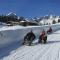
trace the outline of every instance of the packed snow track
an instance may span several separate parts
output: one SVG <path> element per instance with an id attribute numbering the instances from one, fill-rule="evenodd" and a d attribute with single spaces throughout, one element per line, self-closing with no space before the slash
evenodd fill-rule
<path id="1" fill-rule="evenodd" d="M 0 56 L 1 59 L 0 60 L 60 60 L 60 30 L 57 31 L 52 34 L 48 35 L 47 43 L 45 44 L 38 44 L 37 41 L 38 39 L 34 42 L 32 46 L 28 46 L 24 45 L 25 46 L 19 46 L 19 47 L 12 50 L 10 49 L 13 47 L 13 49 L 16 45 L 16 43 L 14 47 L 13 46 L 10 47 L 8 49 L 6 48 L 3 50 Z M 10 52 L 8 51 L 11 50 Z M 5 50 L 5 51 L 4 52 L 4 50 Z M 6 52 L 6 50 L 7 50 L 7 51 Z M 2 55 L 2 53 L 3 53 L 3 54 Z M 9 54 L 8 55 L 8 53 L 9 53 Z"/>

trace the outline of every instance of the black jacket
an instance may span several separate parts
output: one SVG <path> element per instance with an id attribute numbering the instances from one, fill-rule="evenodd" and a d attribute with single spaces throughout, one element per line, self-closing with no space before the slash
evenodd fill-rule
<path id="1" fill-rule="evenodd" d="M 29 34 L 28 32 L 24 38 L 25 41 L 26 39 L 30 41 L 30 40 L 34 40 L 35 38 L 35 34 L 33 32 L 29 32 Z"/>

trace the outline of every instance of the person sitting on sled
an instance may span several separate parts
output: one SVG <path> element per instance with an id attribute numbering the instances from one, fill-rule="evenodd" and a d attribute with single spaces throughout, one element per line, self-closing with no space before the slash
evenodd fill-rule
<path id="1" fill-rule="evenodd" d="M 42 43 L 42 42 L 46 43 L 47 39 L 47 34 L 44 29 L 43 30 L 40 35 L 39 38 L 38 43 Z"/>
<path id="2" fill-rule="evenodd" d="M 27 33 L 25 37 L 24 36 L 24 40 L 23 44 L 25 44 L 27 42 L 30 46 L 31 44 L 35 38 L 35 35 L 32 30 L 28 33 Z"/>
<path id="3" fill-rule="evenodd" d="M 47 33 L 52 33 L 52 28 L 50 27 L 47 31 Z"/>

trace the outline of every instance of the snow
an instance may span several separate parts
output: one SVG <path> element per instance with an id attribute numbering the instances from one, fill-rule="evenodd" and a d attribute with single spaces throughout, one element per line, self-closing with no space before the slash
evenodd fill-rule
<path id="1" fill-rule="evenodd" d="M 47 26 L 49 25 L 43 26 L 29 26 L 25 27 L 19 26 L 5 27 L 0 28 L 0 60 L 60 60 L 60 24 L 55 24 L 57 25 L 53 25 Z M 53 34 L 48 35 L 47 44 L 39 44 L 37 43 L 39 35 L 42 30 L 43 29 L 47 30 L 50 26 L 54 29 L 52 30 L 56 32 L 51 33 Z M 26 45 L 22 46 L 21 43 L 23 42 L 23 38 L 26 34 L 27 32 L 31 31 L 31 28 L 37 37 L 35 41 L 34 41 L 32 46 L 24 46 Z"/>
<path id="2" fill-rule="evenodd" d="M 59 30 L 50 35 L 48 35 L 47 44 L 37 44 L 36 45 L 37 41 L 36 42 L 33 46 L 20 46 L 14 50 L 13 50 L 10 52 L 8 53 L 10 54 L 2 58 L 2 60 L 60 60 L 60 30 Z M 7 50 L 8 51 L 10 50 L 6 48 Z M 7 52 L 5 53 L 6 55 L 7 53 Z M 12 48 L 11 46 L 10 49 Z M 53 36 L 53 40 L 52 38 Z M 55 36 L 56 36 L 56 37 L 55 38 Z M 38 39 L 37 38 L 37 40 L 38 40 Z M 14 46 L 15 46 L 15 45 L 14 44 Z"/>
<path id="3" fill-rule="evenodd" d="M 46 15 L 48 16 L 44 16 L 43 19 L 39 22 L 39 26 L 41 23 L 42 25 L 47 24 L 51 24 L 52 25 L 53 20 L 57 21 L 55 22 L 58 23 L 58 19 L 60 19 L 60 17 L 59 16 L 51 15 Z"/>
<path id="4" fill-rule="evenodd" d="M 16 14 L 12 12 L 10 12 L 10 14 L 9 12 L 7 16 L 12 16 L 10 15 L 15 16 L 16 16 Z"/>
<path id="5" fill-rule="evenodd" d="M 50 26 L 52 27 L 53 31 L 60 29 L 60 24 L 55 24 L 57 25 L 52 25 L 48 26 L 49 25 L 41 26 L 29 26 L 25 27 L 16 25 L 18 26 L 11 26 L 9 27 L 7 26 L 0 28 L 0 48 L 3 48 L 4 46 L 8 46 L 8 45 L 19 41 L 21 44 L 23 41 L 23 39 L 26 34 L 30 31 L 33 30 L 34 34 L 38 37 L 39 36 L 41 31 L 44 29 L 47 31 L 48 30 Z M 57 28 L 56 29 L 56 27 L 57 27 Z"/>
<path id="6" fill-rule="evenodd" d="M 17 41 L 23 42 L 23 39 L 26 34 L 30 31 L 31 31 L 31 28 L 37 37 L 38 35 L 39 37 L 40 32 L 44 29 L 46 30 L 49 29 L 50 26 L 52 27 L 53 31 L 59 29 L 60 28 L 60 24 L 55 24 L 57 25 L 52 25 L 48 26 L 49 25 L 41 26 L 29 26 L 25 27 L 21 26 L 16 25 L 18 26 L 13 26 L 9 27 L 7 26 L 0 28 L 0 47 L 4 47 L 6 45 L 10 44 L 14 42 L 19 42 Z M 56 29 L 56 27 L 57 27 L 57 28 Z"/>

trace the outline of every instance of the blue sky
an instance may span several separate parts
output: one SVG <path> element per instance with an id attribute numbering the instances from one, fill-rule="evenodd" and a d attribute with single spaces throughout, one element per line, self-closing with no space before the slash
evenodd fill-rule
<path id="1" fill-rule="evenodd" d="M 0 15 L 3 14 L 8 14 L 9 12 L 13 12 L 17 14 L 18 16 L 22 16 L 30 18 L 31 17 L 38 17 L 50 14 L 60 15 L 60 0 L 0 0 Z"/>

